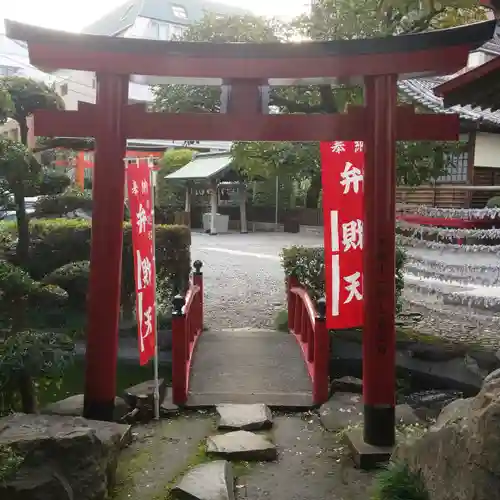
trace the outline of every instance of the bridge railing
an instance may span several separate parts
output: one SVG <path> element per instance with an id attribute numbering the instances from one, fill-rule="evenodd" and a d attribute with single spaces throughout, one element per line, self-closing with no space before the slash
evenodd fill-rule
<path id="1" fill-rule="evenodd" d="M 189 387 L 189 377 L 194 349 L 197 341 L 203 329 L 203 275 L 201 271 L 202 265 L 201 261 L 195 261 L 193 274 L 185 298 L 181 295 L 175 296 L 173 300 L 172 323 L 172 399 L 175 404 L 181 405 L 186 404 Z"/>
<path id="2" fill-rule="evenodd" d="M 318 300 L 316 306 L 305 288 L 293 276 L 288 278 L 287 288 L 288 312 L 288 329 L 295 337 L 300 347 L 309 372 L 313 387 L 313 404 L 320 404 L 328 400 L 329 388 L 329 372 L 330 344 L 329 335 L 326 325 L 326 302 L 324 298 Z"/>

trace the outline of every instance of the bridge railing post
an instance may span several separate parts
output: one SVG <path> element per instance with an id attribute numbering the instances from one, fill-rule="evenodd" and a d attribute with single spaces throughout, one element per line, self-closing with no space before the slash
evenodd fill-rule
<path id="1" fill-rule="evenodd" d="M 329 381 L 329 369 L 330 345 L 329 334 L 326 325 L 326 302 L 325 298 L 320 298 L 317 303 L 317 314 L 315 319 L 314 338 L 314 357 L 313 398 L 314 404 L 320 404 L 326 402 L 328 398 L 329 389 L 328 385 Z"/>
<path id="2" fill-rule="evenodd" d="M 200 333 L 203 329 L 204 323 L 204 293 L 203 272 L 201 271 L 203 264 L 200 260 L 196 260 L 193 264 L 194 269 L 193 276 L 193 284 L 199 286 L 200 289 L 198 305 L 199 309 L 196 320 L 197 322 L 197 333 L 199 328 Z"/>
<path id="3" fill-rule="evenodd" d="M 292 288 L 299 286 L 299 282 L 295 276 L 287 276 L 287 297 L 288 319 L 288 331 L 294 330 L 295 312 L 296 301 L 294 295 L 291 291 Z"/>
<path id="4" fill-rule="evenodd" d="M 172 323 L 172 394 L 173 402 L 178 405 L 186 404 L 187 396 L 186 363 L 187 363 L 188 347 L 186 316 L 183 309 L 185 304 L 185 298 L 180 295 L 176 295 L 173 300 Z"/>

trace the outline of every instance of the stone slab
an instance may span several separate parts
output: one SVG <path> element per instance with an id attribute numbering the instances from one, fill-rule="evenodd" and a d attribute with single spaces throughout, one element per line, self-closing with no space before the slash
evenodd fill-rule
<path id="1" fill-rule="evenodd" d="M 154 407 L 154 398 L 155 380 L 149 380 L 136 385 L 129 388 L 124 391 L 123 398 L 131 408 L 135 408 L 138 406 L 148 406 L 152 408 Z M 166 391 L 166 384 L 164 379 L 159 379 L 159 399 L 161 403 L 164 400 Z"/>
<path id="2" fill-rule="evenodd" d="M 219 460 L 197 466 L 188 471 L 177 485 L 171 491 L 172 496 L 179 500 L 234 500 L 234 479 L 231 462 L 223 460 Z"/>
<path id="3" fill-rule="evenodd" d="M 67 416 L 83 416 L 84 400 L 84 394 L 78 394 L 50 404 L 44 407 L 41 411 L 41 414 Z M 118 422 L 131 410 L 125 400 L 119 397 L 115 397 L 115 405 L 113 417 L 114 421 Z"/>
<path id="4" fill-rule="evenodd" d="M 343 438 L 351 451 L 353 460 L 357 467 L 363 470 L 370 470 L 381 467 L 388 463 L 395 447 L 381 447 L 373 446 L 365 442 L 363 438 L 363 429 L 354 429 L 347 432 Z"/>
<path id="5" fill-rule="evenodd" d="M 217 406 L 216 409 L 220 417 L 218 425 L 218 429 L 243 430 L 251 431 L 255 430 L 267 429 L 272 426 L 272 414 L 269 408 L 264 404 L 223 404 Z"/>
<path id="6" fill-rule="evenodd" d="M 217 456 L 231 460 L 258 461 L 271 461 L 277 459 L 277 451 L 276 447 L 267 437 L 250 432 L 240 430 L 207 438 L 207 454 Z"/>
<path id="7" fill-rule="evenodd" d="M 338 432 L 350 426 L 356 426 L 362 423 L 364 417 L 363 410 L 362 395 L 351 393 L 339 393 L 333 394 L 329 401 L 323 404 L 320 408 L 319 412 L 321 422 L 324 428 L 332 432 Z M 396 405 L 396 423 L 406 425 L 415 425 L 422 422 L 412 408 L 407 404 Z"/>

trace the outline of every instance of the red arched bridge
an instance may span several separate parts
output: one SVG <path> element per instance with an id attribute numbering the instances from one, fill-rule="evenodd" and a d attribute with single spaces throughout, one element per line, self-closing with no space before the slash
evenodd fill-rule
<path id="1" fill-rule="evenodd" d="M 289 334 L 273 331 L 249 329 L 203 331 L 203 284 L 202 263 L 196 260 L 186 297 L 178 295 L 174 298 L 172 354 L 172 373 L 173 403 L 189 407 L 208 407 L 223 403 L 264 403 L 271 407 L 292 408 L 308 408 L 322 403 L 328 399 L 329 338 L 325 320 L 325 302 L 323 298 L 315 305 L 305 289 L 293 277 L 288 280 L 287 293 Z"/>

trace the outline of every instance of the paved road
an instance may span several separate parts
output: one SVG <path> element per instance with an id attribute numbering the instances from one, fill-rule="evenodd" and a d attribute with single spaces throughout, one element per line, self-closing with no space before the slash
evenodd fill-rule
<path id="1" fill-rule="evenodd" d="M 322 244 L 322 237 L 308 234 L 271 233 L 229 234 L 213 236 L 193 232 L 191 254 L 192 260 L 201 259 L 204 265 L 205 293 L 205 313 L 207 326 L 213 328 L 267 327 L 272 325 L 279 310 L 285 308 L 284 274 L 279 257 L 282 248 L 294 245 L 315 246 Z"/>

